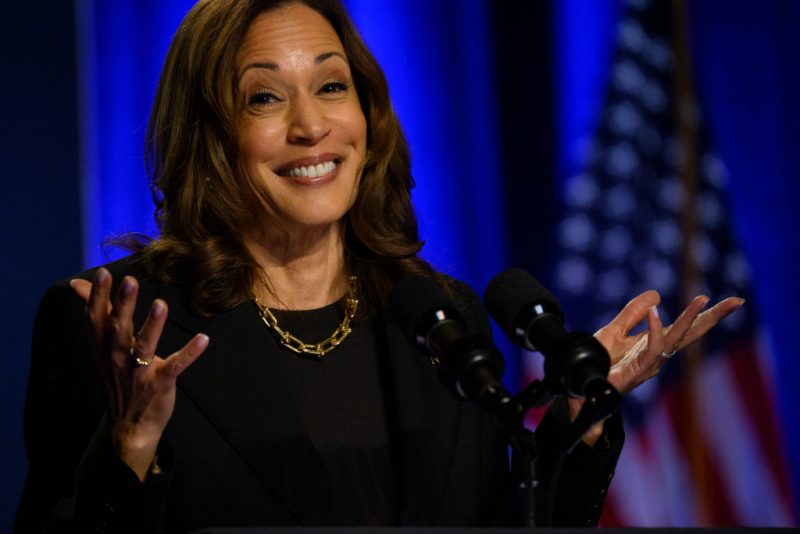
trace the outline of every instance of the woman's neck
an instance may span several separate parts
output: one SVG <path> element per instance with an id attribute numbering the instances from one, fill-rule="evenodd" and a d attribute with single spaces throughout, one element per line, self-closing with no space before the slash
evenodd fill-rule
<path id="1" fill-rule="evenodd" d="M 264 271 L 266 284 L 259 282 L 253 291 L 260 303 L 271 308 L 301 310 L 321 308 L 338 300 L 347 290 L 344 255 L 344 246 L 339 224 L 319 229 L 312 229 L 302 232 L 280 232 L 273 229 L 268 236 L 265 232 L 246 234 L 245 245 Z"/>

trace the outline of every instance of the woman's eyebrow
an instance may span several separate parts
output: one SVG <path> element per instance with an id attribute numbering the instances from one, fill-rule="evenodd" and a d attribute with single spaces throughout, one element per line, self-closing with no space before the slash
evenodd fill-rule
<path id="1" fill-rule="evenodd" d="M 323 62 L 332 57 L 337 56 L 347 62 L 347 58 L 341 53 L 337 51 L 332 51 L 323 53 L 318 56 L 314 59 L 315 64 L 319 64 Z"/>
<path id="2" fill-rule="evenodd" d="M 276 63 L 268 62 L 254 62 L 244 67 L 239 76 L 240 80 L 246 71 L 253 68 L 261 68 L 276 71 L 280 70 L 278 65 Z M 320 64 L 332 57 L 339 57 L 347 62 L 346 57 L 341 52 L 335 51 L 330 51 L 318 55 L 314 60 L 314 64 Z"/>

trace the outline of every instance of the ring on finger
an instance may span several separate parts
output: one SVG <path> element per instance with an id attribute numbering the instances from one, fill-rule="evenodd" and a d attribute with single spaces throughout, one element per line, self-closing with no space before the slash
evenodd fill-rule
<path id="1" fill-rule="evenodd" d="M 666 359 L 670 359 L 672 356 L 676 354 L 677 350 L 678 349 L 674 348 L 672 350 L 668 352 L 664 351 L 659 354 L 659 357 Z"/>
<path id="2" fill-rule="evenodd" d="M 152 361 L 146 360 L 141 358 L 136 355 L 135 347 L 131 346 L 129 351 L 132 361 L 132 365 L 135 367 L 148 367 Z"/>

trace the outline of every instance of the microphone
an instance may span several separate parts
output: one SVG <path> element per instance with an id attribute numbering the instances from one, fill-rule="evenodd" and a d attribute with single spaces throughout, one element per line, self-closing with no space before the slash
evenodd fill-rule
<path id="1" fill-rule="evenodd" d="M 564 320 L 561 308 L 554 296 L 526 271 L 519 269 L 509 269 L 495 276 L 487 287 L 484 296 L 485 305 L 490 314 L 513 342 L 529 350 L 538 350 L 545 358 L 545 380 L 550 386 L 553 393 L 564 392 L 573 397 L 584 397 L 587 393 L 587 386 L 591 391 L 608 386 L 607 378 L 610 367 L 610 358 L 607 351 L 593 335 L 581 332 L 567 332 L 564 328 Z M 593 381 L 600 378 L 603 384 Z"/>
<path id="2" fill-rule="evenodd" d="M 402 329 L 409 340 L 430 356 L 438 359 L 442 365 L 446 379 L 461 398 L 477 401 L 492 409 L 508 402 L 511 398 L 501 383 L 504 370 L 504 361 L 500 352 L 486 336 L 469 331 L 467 323 L 458 311 L 454 302 L 444 292 L 440 285 L 428 277 L 420 276 L 410 276 L 402 279 L 397 283 L 389 298 L 389 314 Z"/>

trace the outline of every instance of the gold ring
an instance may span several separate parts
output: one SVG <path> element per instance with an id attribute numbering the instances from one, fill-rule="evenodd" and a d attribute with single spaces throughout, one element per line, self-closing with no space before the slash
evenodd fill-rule
<path id="1" fill-rule="evenodd" d="M 131 345 L 129 352 L 133 362 L 132 362 L 135 367 L 148 367 L 152 361 L 142 359 L 136 356 L 134 347 Z"/>

